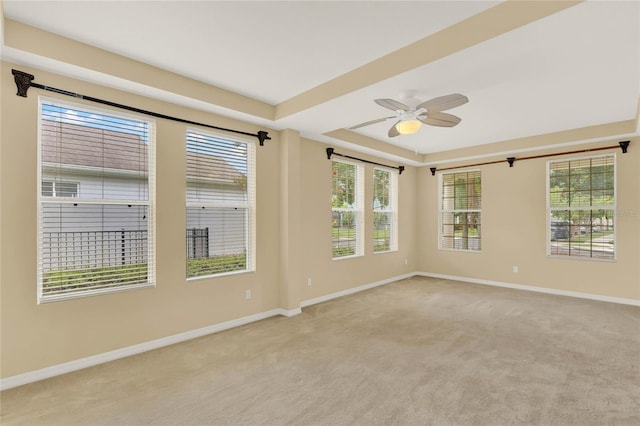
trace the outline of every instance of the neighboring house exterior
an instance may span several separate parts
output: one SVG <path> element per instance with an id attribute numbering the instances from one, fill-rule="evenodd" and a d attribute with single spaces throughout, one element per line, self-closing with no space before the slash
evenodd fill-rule
<path id="1" fill-rule="evenodd" d="M 49 201 L 41 209 L 41 222 L 42 230 L 41 247 L 44 259 L 49 259 L 50 264 L 45 266 L 45 271 L 78 267 L 113 266 L 146 262 L 147 221 L 149 214 L 147 206 L 128 204 L 126 200 L 148 200 L 148 145 L 141 135 L 57 121 L 43 120 L 43 130 L 41 138 L 41 197 Z M 200 167 L 201 175 L 187 177 L 187 192 L 195 191 L 212 199 L 244 199 L 246 177 L 222 158 L 200 153 L 187 152 L 187 162 L 206 162 L 214 167 L 210 169 Z M 216 216 L 218 220 L 202 222 L 197 216 L 188 220 L 186 237 L 187 257 L 209 257 L 223 254 L 219 237 L 244 227 L 245 212 L 226 209 Z M 106 263 L 99 265 L 85 264 L 99 257 Z M 74 144 L 74 134 L 82 135 L 82 140 Z M 242 253 L 246 247 L 231 247 Z M 68 202 L 56 204 L 55 197 Z M 80 203 L 70 203 L 68 199 L 79 199 Z M 199 180 L 198 186 L 191 183 L 197 176 Z M 92 200 L 103 202 L 91 205 Z M 225 252 L 230 248 L 226 243 Z M 104 141 L 114 141 L 113 145 Z"/>

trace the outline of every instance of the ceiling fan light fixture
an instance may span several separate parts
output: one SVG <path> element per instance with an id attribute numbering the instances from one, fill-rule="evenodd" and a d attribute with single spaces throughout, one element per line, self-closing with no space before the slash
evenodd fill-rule
<path id="1" fill-rule="evenodd" d="M 400 134 L 404 135 L 413 134 L 419 131 L 421 126 L 421 122 L 415 119 L 408 120 L 402 121 L 396 124 L 396 129 Z"/>

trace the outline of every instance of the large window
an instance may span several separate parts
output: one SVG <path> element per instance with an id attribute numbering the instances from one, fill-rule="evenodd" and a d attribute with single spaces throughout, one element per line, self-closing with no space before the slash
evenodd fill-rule
<path id="1" fill-rule="evenodd" d="M 547 213 L 548 229 L 548 255 L 596 259 L 615 259 L 615 155 L 606 155 L 587 158 L 555 161 L 548 161 L 548 209 Z"/>
<path id="2" fill-rule="evenodd" d="M 39 126 L 39 169 L 38 302 L 57 300 L 154 285 L 154 184 L 154 148 L 153 123 L 134 117 L 116 114 L 111 111 L 90 109 L 84 106 L 41 100 Z"/>
<path id="3" fill-rule="evenodd" d="M 248 271 L 253 271 L 255 262 L 255 143 L 218 136 L 201 131 L 188 131 L 186 137 L 186 155 L 187 159 L 186 178 L 187 187 L 186 206 L 187 219 L 186 240 L 186 261 L 187 277 L 192 278 Z"/>
<path id="4" fill-rule="evenodd" d="M 479 170 L 441 174 L 440 231 L 440 249 L 475 251 L 481 251 L 481 175 Z"/>
<path id="5" fill-rule="evenodd" d="M 375 168 L 373 172 L 373 217 L 374 221 L 373 240 L 373 248 L 374 252 L 384 252 L 397 250 L 397 175 L 388 170 Z"/>
<path id="6" fill-rule="evenodd" d="M 333 258 L 338 258 L 363 255 L 363 180 L 363 166 L 340 161 L 332 161 L 332 252 Z"/>

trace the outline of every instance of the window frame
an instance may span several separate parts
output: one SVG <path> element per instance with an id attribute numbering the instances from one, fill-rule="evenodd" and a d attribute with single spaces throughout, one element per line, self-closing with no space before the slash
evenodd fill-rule
<path id="1" fill-rule="evenodd" d="M 36 296 L 38 304 L 57 302 L 152 287 L 156 287 L 156 246 L 155 242 L 156 230 L 156 121 L 147 117 L 123 112 L 59 99 L 46 96 L 38 96 L 37 125 L 37 232 L 37 289 Z M 43 216 L 43 206 L 48 203 L 55 204 L 91 205 L 114 206 L 121 205 L 146 207 L 147 232 L 145 250 L 147 257 L 146 282 L 97 289 L 89 287 L 85 290 L 56 295 L 47 295 L 43 293 L 44 276 L 42 264 L 43 260 L 43 234 L 42 230 Z M 81 197 L 80 182 L 76 185 L 77 192 L 75 197 L 46 196 L 42 194 L 42 182 L 50 182 L 49 178 L 43 181 L 43 167 L 49 167 L 43 164 L 42 152 L 43 146 L 43 105 L 49 105 L 59 108 L 65 108 L 98 115 L 145 123 L 147 127 L 147 167 L 146 174 L 147 200 L 135 199 L 101 198 Z M 64 183 L 77 183 L 65 181 Z"/>
<path id="2" fill-rule="evenodd" d="M 375 235 L 373 235 L 373 242 L 372 246 L 374 254 L 380 254 L 396 252 L 398 251 L 398 181 L 399 174 L 393 170 L 381 167 L 374 167 L 372 175 L 373 187 L 372 214 L 373 212 L 373 231 L 375 234 L 375 217 L 376 213 L 390 213 L 391 217 L 390 229 L 389 248 L 384 250 L 376 250 Z M 375 172 L 377 171 L 381 171 L 389 174 L 389 187 L 390 209 L 375 209 L 376 191 L 376 179 Z"/>
<path id="3" fill-rule="evenodd" d="M 617 245 L 617 157 L 616 152 L 610 153 L 550 160 L 546 161 L 546 186 L 545 190 L 546 196 L 546 218 L 545 222 L 546 228 L 545 232 L 546 240 L 546 257 L 553 259 L 604 262 L 616 262 L 618 252 Z M 611 158 L 613 167 L 613 204 L 609 206 L 591 204 L 583 206 L 551 207 L 551 166 L 553 163 L 574 162 L 585 160 L 592 160 L 598 158 Z M 613 230 L 613 256 L 610 258 L 604 258 L 592 257 L 593 249 L 590 249 L 591 256 L 582 256 L 555 254 L 551 253 L 551 245 L 552 247 L 551 235 L 552 211 L 561 211 L 559 210 L 572 211 L 612 210 Z M 590 191 L 594 190 L 590 185 Z M 571 229 L 570 223 L 568 228 Z"/>
<path id="4" fill-rule="evenodd" d="M 449 251 L 471 253 L 482 253 L 482 173 L 480 168 L 471 168 L 469 169 L 460 169 L 452 171 L 440 172 L 438 175 L 438 249 L 444 251 Z M 443 203 L 444 197 L 444 182 L 445 176 L 474 172 L 478 172 L 480 179 L 480 193 L 479 197 L 480 201 L 480 208 L 476 209 L 444 209 Z M 477 249 L 448 247 L 444 247 L 443 243 L 443 239 L 445 236 L 443 233 L 443 217 L 444 213 L 449 213 L 453 214 L 460 213 L 472 213 L 477 212 L 480 216 L 480 220 L 478 223 L 480 231 L 478 238 L 479 248 Z M 454 244 L 455 242 L 455 231 L 454 233 Z"/>
<path id="5" fill-rule="evenodd" d="M 332 159 L 331 162 L 331 171 L 334 163 L 339 163 L 355 167 L 354 198 L 355 203 L 355 208 L 333 207 L 333 195 L 334 197 L 333 184 L 331 190 L 331 200 L 332 224 L 334 212 L 352 212 L 356 213 L 355 228 L 355 241 L 354 254 L 339 256 L 334 256 L 333 237 L 333 232 L 335 228 L 331 225 L 331 250 L 332 260 L 342 260 L 363 257 L 365 253 L 364 244 L 364 235 L 365 231 L 364 226 L 364 185 L 364 166 L 359 163 L 349 161 Z"/>
<path id="6" fill-rule="evenodd" d="M 210 201 L 199 201 L 189 200 L 187 169 L 187 164 L 185 168 L 185 232 L 189 229 L 186 221 L 189 208 L 200 207 L 223 208 L 241 208 L 246 209 L 247 215 L 245 222 L 245 237 L 247 252 L 244 269 L 231 271 L 227 271 L 203 275 L 189 276 L 187 263 L 189 258 L 185 251 L 185 279 L 189 282 L 241 274 L 254 273 L 256 269 L 257 238 L 256 233 L 256 204 L 257 192 L 256 188 L 257 160 L 257 152 L 256 143 L 252 140 L 195 127 L 188 127 L 185 132 L 185 156 L 187 152 L 187 142 L 189 133 L 194 133 L 205 137 L 209 137 L 235 143 L 245 144 L 247 148 L 246 166 L 247 170 L 247 181 L 246 202 L 240 203 L 230 203 Z"/>

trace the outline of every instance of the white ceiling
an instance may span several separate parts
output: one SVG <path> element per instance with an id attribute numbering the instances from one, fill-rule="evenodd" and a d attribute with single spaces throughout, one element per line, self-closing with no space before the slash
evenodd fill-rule
<path id="1" fill-rule="evenodd" d="M 313 139 L 339 143 L 325 133 L 391 114 L 372 102 L 376 98 L 402 98 L 410 94 L 421 100 L 451 93 L 462 93 L 469 97 L 470 103 L 450 111 L 464 119 L 454 129 L 425 126 L 415 135 L 389 138 L 385 135 L 392 121 L 357 129 L 356 133 L 419 153 L 430 153 L 588 126 L 634 119 L 640 95 L 640 3 L 636 1 L 587 1 L 445 57 L 336 96 L 278 120 L 268 120 L 193 99 L 63 63 L 4 46 L 3 59 L 203 109 L 277 129 L 292 128 Z M 322 84 L 495 6 L 500 2 L 478 1 L 355 1 L 351 2 L 243 1 L 223 2 L 215 1 L 3 1 L 4 17 L 52 32 L 273 105 L 281 104 Z"/>

